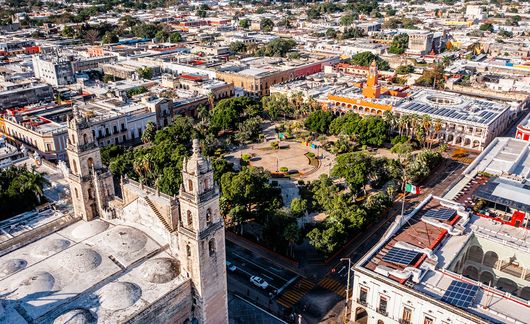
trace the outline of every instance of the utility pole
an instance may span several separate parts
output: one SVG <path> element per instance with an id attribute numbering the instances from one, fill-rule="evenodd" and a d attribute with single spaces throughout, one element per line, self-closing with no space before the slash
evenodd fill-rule
<path id="1" fill-rule="evenodd" d="M 348 268 L 347 279 L 346 298 L 346 306 L 344 316 L 344 323 L 346 323 L 348 322 L 347 318 L 348 312 L 349 298 L 350 280 L 351 262 L 351 258 L 341 258 L 340 261 L 348 261 Z"/>

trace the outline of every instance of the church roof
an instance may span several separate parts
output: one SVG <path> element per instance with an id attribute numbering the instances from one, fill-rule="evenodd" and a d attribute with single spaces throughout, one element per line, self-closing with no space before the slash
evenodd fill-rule
<path id="1" fill-rule="evenodd" d="M 3 296 L 3 319 L 0 313 L 0 322 L 17 323 L 26 323 L 28 318 L 34 322 L 47 323 L 52 322 L 63 323 L 62 318 L 76 319 L 84 323 L 96 323 L 121 322 L 145 309 L 171 291 L 180 289 L 189 279 L 180 275 L 179 262 L 165 250 L 166 242 L 158 242 L 154 240 L 155 235 L 141 226 L 133 227 L 118 223 L 112 223 L 97 219 L 89 222 L 79 221 L 58 231 L 0 257 L 0 292 Z"/>

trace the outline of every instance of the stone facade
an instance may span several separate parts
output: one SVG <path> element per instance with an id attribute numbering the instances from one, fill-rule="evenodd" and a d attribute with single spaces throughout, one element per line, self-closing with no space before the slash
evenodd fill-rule
<path id="1" fill-rule="evenodd" d="M 180 323 L 196 320 L 200 323 L 228 323 L 224 221 L 219 212 L 219 189 L 214 181 L 211 163 L 201 154 L 198 139 L 193 142 L 193 154 L 185 163 L 182 171 L 183 183 L 178 197 L 172 197 L 134 181 L 122 177 L 121 184 L 121 197 L 115 197 L 112 176 L 102 165 L 100 152 L 86 120 L 75 110 L 74 116 L 68 123 L 68 155 L 71 167 L 69 179 L 75 216 L 82 218 L 90 223 L 99 221 L 93 219 L 100 217 L 112 222 L 116 221 L 121 224 L 130 224 L 141 230 L 148 230 L 174 259 L 165 258 L 163 262 L 177 262 L 180 277 L 186 280 L 184 284 L 160 297 L 137 313 L 120 318 L 120 322 L 133 323 Z M 136 238 L 131 246 L 138 244 Z M 162 262 L 156 259 L 148 261 Z M 142 234 L 134 234 L 141 238 Z M 121 285 L 115 289 L 123 289 Z M 158 265 L 151 269 L 158 269 Z"/>
<path id="2" fill-rule="evenodd" d="M 114 191 L 112 176 L 105 168 L 102 163 L 100 151 L 95 139 L 86 119 L 79 114 L 77 108 L 74 109 L 74 117 L 68 121 L 68 141 L 67 152 L 71 167 L 71 172 L 69 176 L 72 199 L 75 214 L 82 217 L 84 220 L 89 221 L 103 214 L 108 205 L 109 200 L 113 197 Z"/>
<path id="3" fill-rule="evenodd" d="M 181 221 L 179 229 L 179 243 L 180 259 L 184 269 L 194 284 L 197 306 L 195 314 L 201 323 L 224 323 L 228 321 L 226 269 L 225 244 L 223 220 L 219 211 L 219 190 L 213 179 L 213 171 L 210 164 L 200 153 L 198 141 L 194 140 L 194 155 L 184 164 L 183 172 L 183 183 L 181 187 L 179 197 L 181 216 Z"/>

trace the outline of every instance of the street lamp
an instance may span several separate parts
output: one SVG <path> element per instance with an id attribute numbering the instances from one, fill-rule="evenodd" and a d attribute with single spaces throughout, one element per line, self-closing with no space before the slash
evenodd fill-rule
<path id="1" fill-rule="evenodd" d="M 344 323 L 347 323 L 348 308 L 349 298 L 350 277 L 351 265 L 351 258 L 341 258 L 340 261 L 348 261 L 348 270 L 347 279 L 346 298 L 346 306 L 344 316 Z"/>

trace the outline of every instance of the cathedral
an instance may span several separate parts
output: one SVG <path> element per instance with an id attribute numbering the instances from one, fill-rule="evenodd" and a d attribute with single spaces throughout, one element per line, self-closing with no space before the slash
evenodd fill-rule
<path id="1" fill-rule="evenodd" d="M 182 171 L 183 182 L 178 196 L 169 196 L 130 179 L 122 178 L 116 191 L 112 175 L 102 163 L 100 151 L 94 134 L 89 127 L 90 121 L 74 108 L 74 116 L 68 120 L 68 142 L 67 151 L 70 167 L 68 176 L 72 205 L 71 213 L 61 222 L 19 240 L 14 248 L 0 256 L 0 282 L 3 298 L 0 308 L 0 322 L 29 323 L 228 323 L 224 222 L 219 212 L 219 190 L 214 180 L 210 161 L 201 154 L 199 140 L 193 140 L 193 155 L 185 161 Z"/>

